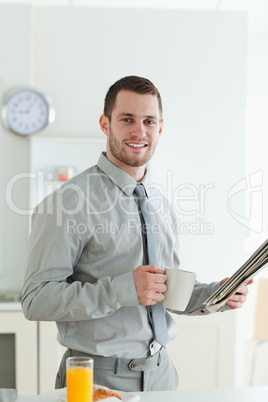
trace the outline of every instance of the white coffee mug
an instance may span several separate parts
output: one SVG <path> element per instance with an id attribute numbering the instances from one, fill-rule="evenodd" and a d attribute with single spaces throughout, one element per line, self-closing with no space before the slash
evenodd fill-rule
<path id="1" fill-rule="evenodd" d="M 190 299 L 193 291 L 196 279 L 196 274 L 192 272 L 173 268 L 165 267 L 166 275 L 165 273 L 166 279 L 167 291 L 164 293 L 165 299 L 162 304 L 165 308 L 179 311 L 183 311 L 185 310 Z"/>

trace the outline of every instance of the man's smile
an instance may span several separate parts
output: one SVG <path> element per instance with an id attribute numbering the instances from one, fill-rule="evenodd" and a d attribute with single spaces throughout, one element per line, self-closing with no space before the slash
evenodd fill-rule
<path id="1" fill-rule="evenodd" d="M 126 142 L 126 145 L 129 147 L 138 148 L 142 148 L 147 147 L 147 144 L 143 143 L 136 143 L 130 142 Z"/>

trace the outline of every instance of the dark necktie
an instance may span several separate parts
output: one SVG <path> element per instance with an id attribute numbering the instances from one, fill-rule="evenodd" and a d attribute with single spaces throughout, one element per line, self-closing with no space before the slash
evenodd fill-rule
<path id="1" fill-rule="evenodd" d="M 145 237 L 147 245 L 147 250 L 143 250 L 147 255 L 149 264 L 158 266 L 157 246 L 157 235 L 153 229 L 153 225 L 155 222 L 153 214 L 149 200 L 147 197 L 143 184 L 137 184 L 133 194 L 135 194 L 139 204 L 141 216 L 142 230 L 142 235 Z M 149 307 L 151 312 L 153 329 L 155 338 L 156 341 L 163 346 L 166 346 L 168 340 L 167 325 L 166 326 L 165 310 L 163 307 L 161 302 L 158 303 Z M 144 221 L 142 223 L 142 216 Z"/>

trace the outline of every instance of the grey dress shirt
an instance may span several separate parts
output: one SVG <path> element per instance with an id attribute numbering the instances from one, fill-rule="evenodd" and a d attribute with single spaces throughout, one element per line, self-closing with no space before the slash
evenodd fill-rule
<path id="1" fill-rule="evenodd" d="M 27 268 L 22 295 L 22 307 L 27 320 L 55 321 L 58 328 L 58 341 L 66 347 L 93 355 L 142 358 L 157 351 L 159 346 L 154 340 L 151 326 L 147 314 L 147 309 L 139 304 L 133 274 L 134 269 L 143 264 L 143 242 L 137 205 L 133 193 L 136 183 L 131 177 L 113 164 L 101 153 L 98 163 L 64 184 L 36 207 L 32 217 L 32 230 L 29 238 Z M 146 174 L 143 183 L 156 212 L 156 222 L 153 230 L 157 230 L 159 241 L 158 259 L 160 268 L 169 267 L 179 267 L 179 252 L 177 219 L 170 205 L 157 187 L 149 184 Z M 202 302 L 218 288 L 219 283 L 203 284 L 196 282 L 192 297 L 184 314 L 206 314 Z M 169 341 L 176 336 L 177 327 L 168 311 L 166 315 L 169 337 Z"/>

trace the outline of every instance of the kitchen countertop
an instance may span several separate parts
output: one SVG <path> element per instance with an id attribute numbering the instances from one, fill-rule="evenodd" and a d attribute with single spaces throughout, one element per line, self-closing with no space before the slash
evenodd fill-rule
<path id="1" fill-rule="evenodd" d="M 171 391 L 139 393 L 140 397 L 140 402 L 164 402 L 162 401 L 171 402 L 268 402 L 268 387 L 260 387 L 258 388 L 243 388 L 221 389 L 193 390 Z"/>
<path id="2" fill-rule="evenodd" d="M 21 303 L 19 302 L 5 302 L 0 301 L 0 312 L 4 312 L 9 311 L 7 312 L 18 311 L 22 311 Z"/>
<path id="3" fill-rule="evenodd" d="M 171 402 L 268 402 L 268 387 L 257 387 L 255 388 L 243 388 L 221 389 L 193 390 L 165 391 L 137 393 L 134 394 L 140 396 L 139 402 L 164 402 L 162 401 Z M 49 395 L 44 394 L 40 396 L 19 396 L 15 402 L 57 402 L 64 400 L 53 397 L 50 391 Z M 117 399 L 111 398 L 112 401 Z"/>

